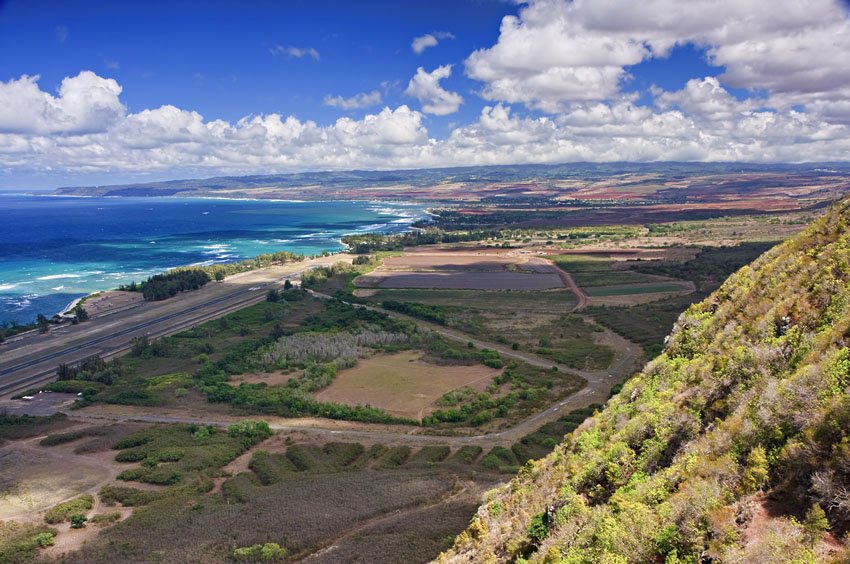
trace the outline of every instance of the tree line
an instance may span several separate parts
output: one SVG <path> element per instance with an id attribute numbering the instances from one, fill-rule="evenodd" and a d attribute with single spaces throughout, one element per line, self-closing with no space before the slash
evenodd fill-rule
<path id="1" fill-rule="evenodd" d="M 183 291 L 199 289 L 212 280 L 211 276 L 201 268 L 180 268 L 161 274 L 157 274 L 138 284 L 134 282 L 126 286 L 120 286 L 119 290 L 134 292 L 141 292 L 146 301 L 159 301 L 167 299 Z"/>
<path id="2" fill-rule="evenodd" d="M 367 254 L 379 251 L 399 251 L 408 246 L 428 245 L 432 244 L 477 241 L 502 237 L 502 231 L 495 229 L 488 229 L 454 232 L 449 232 L 433 229 L 428 229 L 393 235 L 373 234 L 360 234 L 343 237 L 342 242 L 348 246 L 354 254 Z"/>
<path id="3" fill-rule="evenodd" d="M 239 273 L 290 262 L 299 262 L 305 260 L 305 255 L 284 251 L 261 254 L 253 258 L 237 262 L 203 266 L 181 267 L 170 270 L 164 273 L 155 275 L 139 283 L 134 281 L 129 284 L 119 286 L 118 290 L 133 292 L 141 292 L 147 301 L 159 301 L 170 298 L 183 291 L 199 289 L 212 280 L 221 281 L 227 276 Z"/>

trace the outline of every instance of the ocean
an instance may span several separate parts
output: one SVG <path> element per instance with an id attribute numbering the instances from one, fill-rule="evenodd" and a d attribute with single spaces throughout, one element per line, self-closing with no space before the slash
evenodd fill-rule
<path id="1" fill-rule="evenodd" d="M 426 215 L 422 208 L 401 203 L 342 201 L 330 202 L 302 202 L 197 198 L 87 198 L 0 194 L 0 324 L 32 322 L 39 312 L 49 317 L 61 311 L 75 299 L 96 291 L 143 279 L 176 266 L 232 262 L 275 251 L 315 254 L 343 249 L 340 239 L 343 235 L 368 232 L 392 233 L 406 231 L 413 222 Z"/>

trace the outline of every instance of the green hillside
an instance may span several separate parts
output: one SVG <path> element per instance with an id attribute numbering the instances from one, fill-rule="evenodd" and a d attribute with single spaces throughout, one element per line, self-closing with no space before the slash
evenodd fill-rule
<path id="1" fill-rule="evenodd" d="M 706 300 L 690 307 L 679 319 L 661 355 L 646 365 L 603 409 L 573 433 L 547 458 L 527 463 L 511 483 L 489 493 L 471 524 L 440 561 L 513 561 L 586 563 L 667 562 L 732 562 L 741 563 L 850 561 L 847 533 L 850 526 L 850 248 L 850 201 L 846 200 L 833 207 L 805 232 L 778 246 L 732 276 Z"/>

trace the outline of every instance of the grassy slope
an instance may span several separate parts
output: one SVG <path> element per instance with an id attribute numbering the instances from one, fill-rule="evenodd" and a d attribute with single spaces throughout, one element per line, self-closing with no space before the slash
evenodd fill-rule
<path id="1" fill-rule="evenodd" d="M 457 562 L 520 559 L 551 562 L 696 562 L 702 556 L 725 562 L 809 562 L 826 559 L 821 551 L 825 537 L 810 520 L 808 528 L 799 524 L 816 503 L 826 511 L 831 537 L 842 538 L 850 526 L 850 400 L 847 393 L 850 382 L 850 239 L 850 200 L 834 206 L 810 228 L 740 270 L 704 301 L 689 308 L 678 320 L 664 352 L 624 386 L 623 391 L 545 459 L 527 464 L 510 484 L 492 492 L 469 527 L 443 557 Z M 755 523 L 752 516 L 764 502 L 762 491 L 783 502 L 766 522 Z M 836 558 L 850 558 L 846 546 Z"/>

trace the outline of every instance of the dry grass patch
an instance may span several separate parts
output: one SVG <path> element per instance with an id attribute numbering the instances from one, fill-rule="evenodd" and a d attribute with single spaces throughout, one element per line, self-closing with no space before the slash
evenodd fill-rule
<path id="1" fill-rule="evenodd" d="M 285 385 L 292 379 L 298 376 L 300 372 L 294 371 L 288 373 L 281 371 L 277 371 L 269 373 L 248 373 L 232 377 L 230 384 L 237 386 L 242 383 L 255 384 L 264 383 L 270 386 Z"/>
<path id="2" fill-rule="evenodd" d="M 433 411 L 433 403 L 447 392 L 465 385 L 482 391 L 501 371 L 481 365 L 467 366 L 440 366 L 423 361 L 421 352 L 408 351 L 389 355 L 378 355 L 358 362 L 356 367 L 341 371 L 330 386 L 316 394 L 317 399 L 349 405 L 369 405 L 380 408 L 393 415 L 420 419 Z"/>

